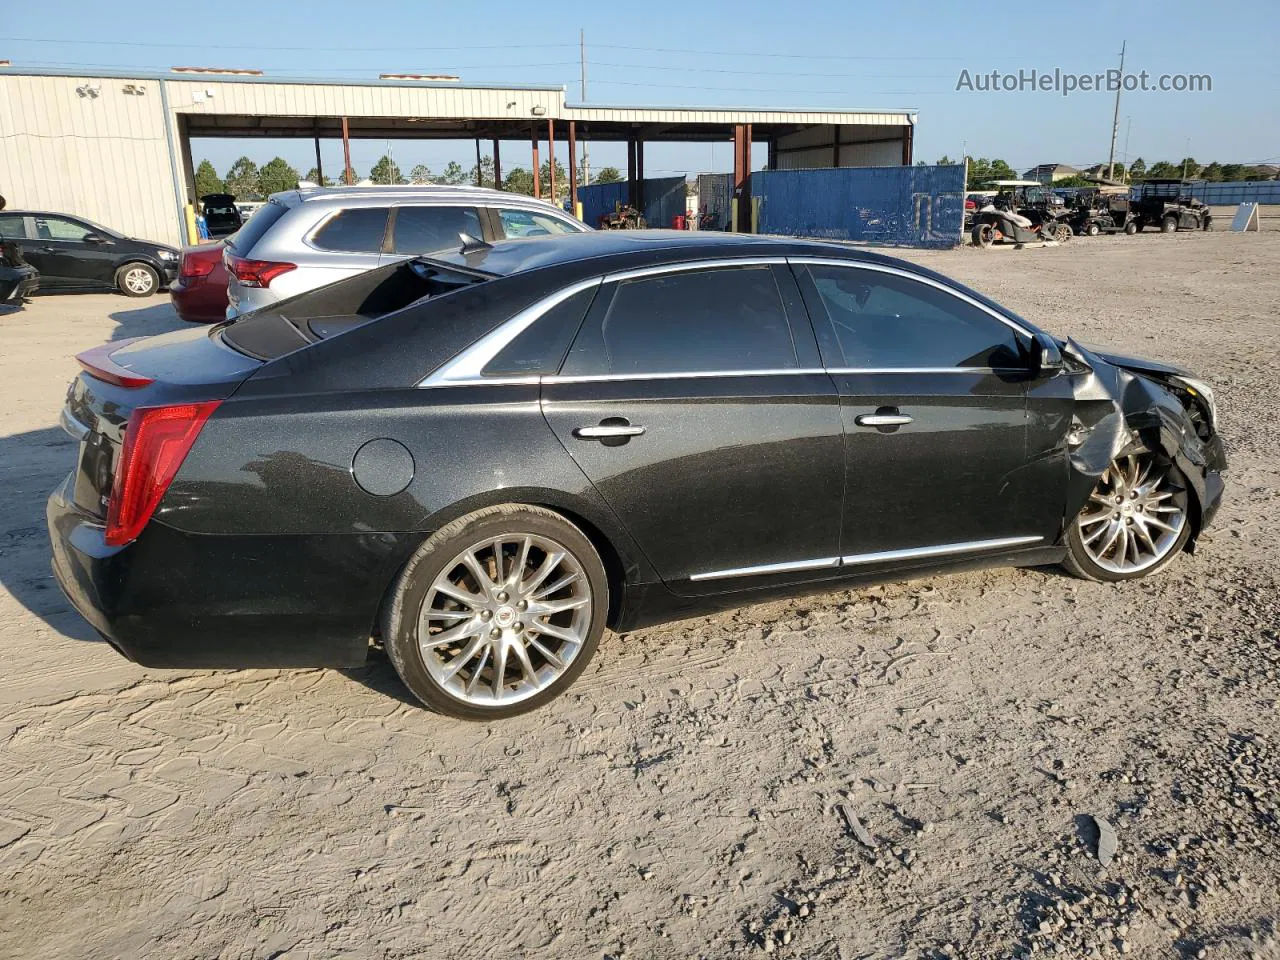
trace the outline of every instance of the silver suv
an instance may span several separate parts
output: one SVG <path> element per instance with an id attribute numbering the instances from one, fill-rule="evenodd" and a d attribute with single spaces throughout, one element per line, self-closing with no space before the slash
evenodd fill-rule
<path id="1" fill-rule="evenodd" d="M 224 259 L 228 275 L 228 319 L 398 259 L 459 246 L 462 232 L 484 241 L 588 231 L 588 227 L 548 203 L 527 196 L 476 187 L 434 186 L 309 188 L 274 194 L 225 244 Z"/>

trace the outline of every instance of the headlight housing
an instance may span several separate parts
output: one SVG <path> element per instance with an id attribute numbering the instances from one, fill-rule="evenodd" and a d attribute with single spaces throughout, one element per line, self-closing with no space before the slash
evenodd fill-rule
<path id="1" fill-rule="evenodd" d="M 169 250 L 157 250 L 156 253 L 157 258 L 163 261 L 176 261 L 180 258 L 177 252 Z"/>
<path id="2" fill-rule="evenodd" d="M 1170 378 L 1173 383 L 1185 390 L 1202 403 L 1206 410 L 1210 428 L 1216 430 L 1217 417 L 1215 396 L 1211 387 L 1203 381 L 1196 378 L 1181 376 L 1175 376 Z"/>

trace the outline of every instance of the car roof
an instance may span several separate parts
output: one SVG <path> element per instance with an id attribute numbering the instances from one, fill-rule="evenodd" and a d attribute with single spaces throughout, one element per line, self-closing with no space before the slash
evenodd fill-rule
<path id="1" fill-rule="evenodd" d="M 916 272 L 927 272 L 913 264 L 838 242 L 704 231 L 655 230 L 607 230 L 500 241 L 465 254 L 460 250 L 430 255 L 430 260 L 504 276 L 560 265 L 581 264 L 583 275 L 633 267 L 698 260 L 796 256 L 820 256 L 893 265 Z"/>
<path id="2" fill-rule="evenodd" d="M 370 207 L 413 200 L 422 200 L 484 204 L 502 203 L 506 205 L 517 205 L 538 209 L 548 209 L 564 212 L 553 204 L 530 196 L 471 185 L 398 185 L 353 187 L 310 187 L 273 194 L 269 199 L 290 207 L 302 204 L 315 204 L 348 207 Z"/>

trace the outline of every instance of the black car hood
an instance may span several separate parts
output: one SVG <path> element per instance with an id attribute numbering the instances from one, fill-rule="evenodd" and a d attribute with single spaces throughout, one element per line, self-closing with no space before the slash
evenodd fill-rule
<path id="1" fill-rule="evenodd" d="M 1150 374 L 1192 376 L 1192 372 L 1177 365 L 1142 357 L 1136 357 L 1117 353 L 1091 346 L 1085 346 L 1089 352 L 1111 364 L 1134 372 Z"/>

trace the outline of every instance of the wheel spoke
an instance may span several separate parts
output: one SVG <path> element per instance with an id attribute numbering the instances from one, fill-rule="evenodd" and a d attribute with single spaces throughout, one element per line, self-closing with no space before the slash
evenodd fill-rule
<path id="1" fill-rule="evenodd" d="M 496 592 L 497 586 L 493 580 L 475 555 L 474 551 L 468 551 L 463 558 L 462 563 L 476 580 L 482 591 L 489 594 Z"/>
<path id="2" fill-rule="evenodd" d="M 1113 520 L 1106 525 L 1100 527 L 1083 539 L 1086 545 L 1094 543 L 1105 534 L 1113 532 L 1115 525 Z"/>
<path id="3" fill-rule="evenodd" d="M 554 653 L 547 647 L 541 643 L 537 637 L 532 635 L 527 638 L 527 643 L 540 653 L 545 660 L 556 670 L 563 670 L 566 664 L 558 655 Z"/>
<path id="4" fill-rule="evenodd" d="M 474 609 L 486 602 L 483 596 L 475 594 L 452 582 L 445 577 L 440 577 L 432 588 L 437 592 L 442 593 L 470 606 Z"/>
<path id="5" fill-rule="evenodd" d="M 449 645 L 463 638 L 473 636 L 481 632 L 482 625 L 477 621 L 463 623 L 427 637 L 424 642 L 426 646 L 435 648 Z"/>
<path id="6" fill-rule="evenodd" d="M 1150 533 L 1147 525 L 1147 521 L 1145 517 L 1138 517 L 1134 527 L 1134 531 L 1137 537 L 1144 541 L 1146 545 L 1152 554 L 1158 553 L 1158 549 L 1155 542 Z"/>
<path id="7" fill-rule="evenodd" d="M 492 649 L 490 645 L 486 645 L 481 652 L 481 656 L 465 686 L 465 691 L 468 696 L 473 696 L 479 685 L 482 673 L 488 661 Z"/>
<path id="8" fill-rule="evenodd" d="M 527 564 L 530 550 L 532 546 L 532 538 L 526 535 L 521 542 L 512 571 L 505 581 L 508 590 L 518 590 Z"/>
<path id="9" fill-rule="evenodd" d="M 522 586 L 521 592 L 527 595 L 534 595 L 539 587 L 554 571 L 565 557 L 565 553 L 561 551 L 555 551 L 547 554 L 531 582 Z"/>
<path id="10" fill-rule="evenodd" d="M 546 601 L 531 603 L 528 609 L 528 616 L 537 617 L 549 616 L 570 610 L 579 609 L 589 604 L 591 600 L 586 596 L 578 596 L 564 600 Z"/>
<path id="11" fill-rule="evenodd" d="M 506 644 L 499 642 L 494 646 L 494 661 L 492 687 L 495 700 L 501 699 L 504 691 L 507 654 Z"/>
<path id="12" fill-rule="evenodd" d="M 475 616 L 475 612 L 472 610 L 460 611 L 462 610 L 444 610 L 432 608 L 425 611 L 424 618 L 428 620 L 455 620 L 469 619 Z"/>
<path id="13" fill-rule="evenodd" d="M 475 657 L 486 644 L 486 639 L 483 635 L 479 635 L 469 644 L 465 650 L 447 663 L 444 667 L 444 677 L 446 681 L 453 678 L 463 667 Z"/>
<path id="14" fill-rule="evenodd" d="M 1148 522 L 1153 526 L 1171 533 L 1177 533 L 1179 529 L 1152 515 L 1148 515 Z"/>
<path id="15" fill-rule="evenodd" d="M 539 686 L 539 680 L 524 643 L 521 639 L 512 646 L 522 671 L 527 680 L 536 686 Z"/>
<path id="16" fill-rule="evenodd" d="M 576 644 L 581 642 L 581 638 L 577 634 L 570 630 L 553 624 L 548 624 L 540 622 L 535 622 L 532 627 L 537 633 L 567 642 Z"/>
<path id="17" fill-rule="evenodd" d="M 1108 553 L 1117 542 L 1123 530 L 1123 524 L 1114 521 L 1113 524 L 1108 528 L 1110 532 L 1098 552 L 1099 555 L 1104 555 Z"/>

